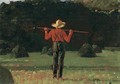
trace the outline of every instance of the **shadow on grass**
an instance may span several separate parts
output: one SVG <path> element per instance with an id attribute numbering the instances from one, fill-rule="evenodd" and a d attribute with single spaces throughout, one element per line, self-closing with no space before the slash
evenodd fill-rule
<path id="1" fill-rule="evenodd" d="M 69 78 L 63 78 L 63 81 L 83 81 L 85 79 L 79 79 L 75 78 L 77 79 Z"/>
<path id="2" fill-rule="evenodd" d="M 100 56 L 90 56 L 92 57 L 86 56 L 79 56 L 82 58 L 93 58 L 102 57 Z"/>
<path id="3" fill-rule="evenodd" d="M 96 71 L 100 70 L 103 71 L 107 70 L 112 71 L 120 71 L 120 66 L 64 66 L 64 69 L 69 70 L 91 70 Z M 32 70 L 36 70 L 34 71 L 41 70 L 52 70 L 52 66 L 51 65 L 49 66 L 5 66 L 8 68 L 12 70 L 30 70 L 28 71 Z"/>
<path id="4" fill-rule="evenodd" d="M 79 79 L 75 78 L 77 79 L 73 78 L 75 79 L 71 78 L 64 78 L 63 81 L 82 81 L 86 80 L 84 81 L 95 82 L 100 82 L 104 81 L 105 82 L 109 82 L 109 84 L 111 84 L 111 82 L 120 82 L 120 80 L 114 79 L 115 80 L 111 80 L 107 79 L 109 80 L 105 79 L 103 80 L 99 79 L 95 78 L 97 79 L 85 79 L 83 78 Z"/>
<path id="5" fill-rule="evenodd" d="M 0 84 L 14 84 L 14 80 L 10 71 L 6 68 L 0 65 Z"/>

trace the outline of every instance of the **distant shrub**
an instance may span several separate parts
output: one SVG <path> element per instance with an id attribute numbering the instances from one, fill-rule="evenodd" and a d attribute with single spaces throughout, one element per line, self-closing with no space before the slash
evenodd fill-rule
<path id="1" fill-rule="evenodd" d="M 42 49 L 41 54 L 47 54 L 47 50 L 48 50 L 46 46 L 45 45 Z"/>
<path id="2" fill-rule="evenodd" d="M 19 45 L 16 45 L 12 50 L 12 55 L 11 53 L 12 57 L 20 58 L 21 57 L 29 57 L 29 55 L 25 48 Z"/>
<path id="3" fill-rule="evenodd" d="M 93 50 L 97 53 L 101 53 L 102 52 L 102 48 L 101 48 L 97 45 L 92 45 Z"/>
<path id="4" fill-rule="evenodd" d="M 49 48 L 47 52 L 48 55 L 50 56 L 54 55 L 53 54 L 52 48 Z"/>
<path id="5" fill-rule="evenodd" d="M 79 50 L 79 53 L 81 57 L 95 57 L 96 55 L 94 50 L 90 44 L 88 43 L 84 43 Z"/>

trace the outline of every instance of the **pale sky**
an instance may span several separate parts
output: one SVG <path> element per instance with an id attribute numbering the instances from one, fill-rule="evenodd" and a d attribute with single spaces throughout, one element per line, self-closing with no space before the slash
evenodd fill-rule
<path id="1" fill-rule="evenodd" d="M 0 0 L 0 4 L 3 2 L 7 3 L 7 4 L 11 2 L 9 1 L 25 1 L 23 0 Z M 66 0 L 62 0 L 60 1 L 64 1 Z"/>
<path id="2" fill-rule="evenodd" d="M 0 0 L 0 4 L 3 2 L 7 3 L 7 4 L 11 2 L 9 1 L 25 1 L 23 0 Z M 66 0 L 62 0 L 60 1 L 64 1 Z"/>
<path id="3" fill-rule="evenodd" d="M 9 1 L 25 1 L 23 0 L 0 0 L 0 5 L 2 2 L 9 3 L 11 2 Z M 83 0 L 84 3 L 86 3 L 92 0 Z M 63 1 L 67 1 L 65 0 L 60 0 Z"/>
<path id="4" fill-rule="evenodd" d="M 2 2 L 9 3 L 11 1 L 25 1 L 23 0 L 0 0 L 0 5 Z"/>

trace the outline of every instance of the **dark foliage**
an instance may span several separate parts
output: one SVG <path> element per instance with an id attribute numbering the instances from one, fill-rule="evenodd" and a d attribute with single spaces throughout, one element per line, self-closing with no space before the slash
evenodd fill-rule
<path id="1" fill-rule="evenodd" d="M 7 53 L 5 49 L 0 49 L 0 55 L 6 55 Z"/>
<path id="2" fill-rule="evenodd" d="M 2 3 L 0 6 L 0 39 L 2 39 L 6 41 L 10 44 L 12 42 L 16 44 L 21 44 L 29 51 L 41 51 L 43 46 L 47 46 L 51 43 L 44 40 L 44 32 L 41 30 L 35 29 L 37 30 L 33 30 L 33 27 L 41 26 L 44 27 L 44 26 L 51 27 L 51 23 L 55 22 L 57 19 L 61 19 L 67 23 L 65 27 L 67 29 L 71 29 L 82 30 L 90 32 L 90 34 L 80 34 L 78 33 L 73 35 L 70 45 L 66 45 L 68 46 L 67 49 L 70 50 L 75 50 L 79 49 L 79 45 L 80 47 L 84 42 L 88 41 L 91 45 L 95 42 L 101 46 L 105 45 L 103 46 L 120 46 L 120 41 L 118 37 L 115 37 L 119 35 L 120 27 L 119 22 L 120 24 L 120 14 L 119 12 L 115 10 L 106 12 L 107 11 L 104 11 L 96 9 L 89 9 L 87 8 L 83 5 L 79 3 L 68 2 L 52 1 L 50 0 L 49 3 L 47 1 L 42 0 L 38 1 L 39 0 L 33 1 L 28 1 L 30 0 L 23 2 L 19 1 L 15 2 L 12 2 L 9 4 Z M 98 39 L 102 37 L 103 38 L 102 40 Z M 110 40 L 111 38 L 111 42 Z"/>
<path id="3" fill-rule="evenodd" d="M 9 47 L 8 43 L 3 40 L 0 40 L 0 55 L 6 55 L 9 51 Z"/>

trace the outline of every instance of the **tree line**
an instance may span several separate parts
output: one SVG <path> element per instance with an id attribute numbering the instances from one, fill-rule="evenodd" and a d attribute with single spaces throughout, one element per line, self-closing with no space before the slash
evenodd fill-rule
<path id="1" fill-rule="evenodd" d="M 117 9 L 112 11 L 108 13 L 101 10 L 89 8 L 85 7 L 83 4 L 70 2 L 68 1 L 62 2 L 58 0 L 57 2 L 49 0 L 49 4 L 48 1 L 41 1 L 43 0 L 37 2 L 29 1 L 22 2 L 20 1 L 14 2 L 10 2 L 10 4 L 2 3 L 0 6 L 0 40 L 4 40 L 9 46 L 11 48 L 18 44 L 22 45 L 29 51 L 40 51 L 44 45 L 45 46 L 51 47 L 49 44 L 52 42 L 50 41 L 48 42 L 44 40 L 44 33 L 42 30 L 36 29 L 33 30 L 33 27 L 41 26 L 42 27 L 51 27 L 51 24 L 57 20 L 58 19 L 60 19 L 66 22 L 66 24 L 65 28 L 68 29 L 82 30 L 90 32 L 90 34 L 89 35 L 85 34 L 80 34 L 76 33 L 74 34 L 70 44 L 66 44 L 68 50 L 74 50 L 79 48 L 84 42 L 88 42 L 92 45 L 93 44 L 97 44 L 103 47 L 106 46 L 120 46 L 120 42 L 117 36 L 115 35 L 119 35 L 120 27 L 119 22 L 120 24 L 120 14 Z M 111 42 L 110 40 L 111 38 Z"/>

